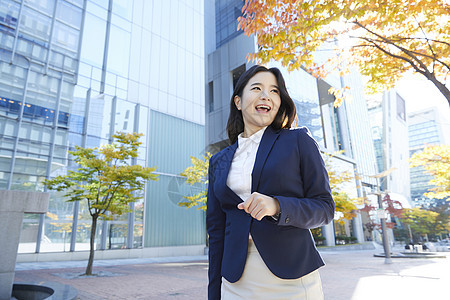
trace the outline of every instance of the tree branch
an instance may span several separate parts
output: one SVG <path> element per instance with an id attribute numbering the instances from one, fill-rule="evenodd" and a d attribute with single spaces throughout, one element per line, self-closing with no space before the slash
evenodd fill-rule
<path id="1" fill-rule="evenodd" d="M 428 70 L 426 65 L 419 59 L 413 54 L 413 52 L 398 45 L 394 43 L 390 40 L 380 35 L 369 29 L 360 23 L 356 20 L 353 23 L 364 29 L 373 35 L 377 36 L 379 38 L 386 43 L 392 45 L 400 50 L 409 56 L 418 63 L 420 67 L 424 70 L 425 74 L 429 74 L 425 77 L 430 78 L 427 76 L 432 76 L 432 75 Z M 401 56 L 395 56 L 391 54 L 390 55 L 394 57 L 401 58 Z M 391 53 L 389 52 L 388 52 L 383 49 L 382 51 L 386 53 Z M 376 47 L 381 50 L 382 48 L 380 47 Z M 366 41 L 368 41 L 367 38 Z"/>
<path id="2" fill-rule="evenodd" d="M 405 61 L 411 65 L 414 69 L 417 72 L 425 76 L 426 76 L 426 73 L 419 68 L 419 67 L 415 65 L 413 61 L 402 56 L 396 55 L 391 53 L 375 43 L 375 42 L 370 39 L 364 38 L 365 37 L 360 37 L 360 39 L 362 39 L 370 43 L 375 47 L 387 55 Z"/>

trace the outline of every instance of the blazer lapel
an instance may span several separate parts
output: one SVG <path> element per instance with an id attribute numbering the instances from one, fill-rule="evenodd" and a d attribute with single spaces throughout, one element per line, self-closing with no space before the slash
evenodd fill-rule
<path id="1" fill-rule="evenodd" d="M 252 173 L 252 182 L 251 193 L 257 191 L 262 170 L 267 159 L 269 153 L 272 148 L 275 141 L 278 138 L 280 131 L 276 131 L 269 126 L 264 133 L 259 146 L 258 149 L 254 166 Z"/>
<path id="2" fill-rule="evenodd" d="M 225 199 L 231 199 L 238 203 L 242 202 L 242 199 L 227 186 L 227 180 L 232 161 L 237 148 L 239 144 L 237 142 L 227 148 L 224 154 L 218 162 L 218 166 L 220 170 L 220 174 L 217 179 L 218 187 L 216 191 L 220 193 L 222 192 L 224 196 L 226 195 Z"/>

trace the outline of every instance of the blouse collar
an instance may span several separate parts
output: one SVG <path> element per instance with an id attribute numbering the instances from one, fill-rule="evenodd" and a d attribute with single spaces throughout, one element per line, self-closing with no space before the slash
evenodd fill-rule
<path id="1" fill-rule="evenodd" d="M 240 144 L 241 145 L 242 145 L 247 142 L 250 141 L 254 142 L 255 144 L 259 144 L 265 131 L 267 128 L 267 126 L 266 126 L 250 136 L 251 137 L 245 138 L 243 136 L 243 132 L 238 135 L 238 148 Z"/>

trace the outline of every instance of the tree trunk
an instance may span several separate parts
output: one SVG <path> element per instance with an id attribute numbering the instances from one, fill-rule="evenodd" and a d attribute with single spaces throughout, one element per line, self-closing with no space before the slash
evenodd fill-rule
<path id="1" fill-rule="evenodd" d="M 450 107 L 450 91 L 443 83 L 438 80 L 433 76 L 431 76 L 427 77 L 426 75 L 427 79 L 428 79 L 433 82 L 433 83 L 444 96 L 448 102 L 448 103 Z"/>
<path id="2" fill-rule="evenodd" d="M 97 215 L 93 215 L 95 216 L 92 216 L 91 233 L 90 236 L 90 253 L 86 270 L 85 275 L 92 275 L 92 271 L 94 258 L 95 249 L 94 248 L 95 244 L 95 240 L 97 223 L 98 216 Z"/>

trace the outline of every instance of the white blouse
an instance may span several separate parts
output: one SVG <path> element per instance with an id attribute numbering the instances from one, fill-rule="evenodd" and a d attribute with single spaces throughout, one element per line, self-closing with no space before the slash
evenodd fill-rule
<path id="1" fill-rule="evenodd" d="M 247 138 L 242 137 L 243 133 L 239 134 L 238 139 L 238 148 L 237 148 L 232 161 L 227 179 L 227 186 L 240 197 L 244 201 L 251 196 L 252 172 L 256 158 L 258 148 L 263 135 L 267 127 L 265 127 L 249 137 Z"/>

